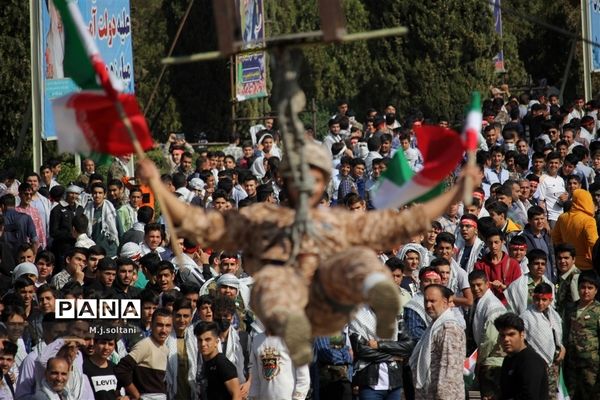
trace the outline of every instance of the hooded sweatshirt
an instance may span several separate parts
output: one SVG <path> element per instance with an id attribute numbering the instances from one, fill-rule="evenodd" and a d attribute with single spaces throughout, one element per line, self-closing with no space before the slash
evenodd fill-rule
<path id="1" fill-rule="evenodd" d="M 582 189 L 578 189 L 573 192 L 571 209 L 559 217 L 555 226 L 552 232 L 552 241 L 554 245 L 561 243 L 569 243 L 575 246 L 576 252 L 576 262 L 578 267 L 582 270 L 592 269 L 592 250 L 598 238 L 598 233 L 596 223 L 594 216 L 594 206 L 591 194 L 587 191 Z"/>

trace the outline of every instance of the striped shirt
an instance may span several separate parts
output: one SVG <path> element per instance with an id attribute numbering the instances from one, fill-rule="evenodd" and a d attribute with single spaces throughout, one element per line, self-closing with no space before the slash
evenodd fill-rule
<path id="1" fill-rule="evenodd" d="M 47 244 L 46 237 L 46 233 L 43 221 L 39 211 L 35 207 L 31 206 L 25 207 L 19 206 L 14 208 L 16 211 L 30 216 L 33 221 L 37 236 L 40 247 L 40 249 L 45 249 Z"/>

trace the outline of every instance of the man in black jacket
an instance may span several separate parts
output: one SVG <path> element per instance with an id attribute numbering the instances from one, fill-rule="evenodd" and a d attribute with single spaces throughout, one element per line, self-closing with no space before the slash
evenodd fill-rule
<path id="1" fill-rule="evenodd" d="M 499 333 L 499 340 L 502 348 L 507 354 L 502 365 L 500 385 L 503 399 L 529 399 L 548 400 L 548 380 L 546 362 L 525 342 L 525 328 L 523 320 L 514 313 L 506 313 L 497 318 L 494 322 L 495 326 Z"/>
<path id="2" fill-rule="evenodd" d="M 15 252 L 12 246 L 9 244 L 4 235 L 4 216 L 0 215 L 0 291 L 3 293 L 7 291 L 10 287 L 11 277 L 12 272 L 16 265 L 14 254 Z"/>
<path id="3" fill-rule="evenodd" d="M 400 398 L 400 394 L 403 384 L 402 378 L 403 374 L 403 363 L 408 361 L 414 347 L 415 343 L 404 329 L 402 318 L 398 323 L 398 329 L 397 340 L 381 340 L 375 335 L 376 317 L 372 310 L 366 306 L 359 309 L 354 320 L 350 323 L 349 330 L 354 357 L 355 372 L 353 382 L 353 386 L 358 386 L 361 399 L 368 392 L 386 391 L 388 399 Z M 387 381 L 387 385 L 381 386 L 380 374 L 386 374 L 383 381 Z M 379 368 L 383 363 L 387 368 Z"/>
<path id="4" fill-rule="evenodd" d="M 49 229 L 50 237 L 52 238 L 51 249 L 56 258 L 57 268 L 57 272 L 64 267 L 65 255 L 75 244 L 75 240 L 72 234 L 72 221 L 74 216 L 83 214 L 83 209 L 78 202 L 80 193 L 83 189 L 75 185 L 70 185 L 66 190 L 65 200 L 61 200 L 50 212 Z"/>

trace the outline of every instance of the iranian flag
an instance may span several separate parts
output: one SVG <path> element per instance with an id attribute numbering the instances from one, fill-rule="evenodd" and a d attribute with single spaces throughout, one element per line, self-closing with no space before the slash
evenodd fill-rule
<path id="1" fill-rule="evenodd" d="M 558 391 L 557 399 L 560 400 L 569 400 L 571 399 L 568 392 L 564 379 L 563 373 L 563 369 L 561 366 L 559 374 Z"/>
<path id="2" fill-rule="evenodd" d="M 476 349 L 469 357 L 464 360 L 463 371 L 463 377 L 467 390 L 471 388 L 474 382 L 475 378 L 475 369 L 478 357 L 478 350 Z"/>
<path id="3" fill-rule="evenodd" d="M 476 349 L 469 357 L 464 360 L 463 371 L 463 375 L 466 376 L 470 375 L 474 375 L 475 371 L 475 367 L 477 362 L 478 355 L 478 351 Z"/>
<path id="4" fill-rule="evenodd" d="M 119 156 L 134 152 L 134 148 L 129 136 L 124 122 L 125 118 L 129 119 L 134 132 L 144 150 L 152 149 L 153 143 L 145 118 L 141 112 L 134 95 L 122 93 L 123 87 L 121 82 L 109 71 L 102 60 L 98 49 L 83 19 L 75 0 L 53 0 L 61 15 L 65 34 L 65 54 L 64 65 L 65 75 L 71 78 L 83 90 L 53 100 L 52 104 L 59 147 L 59 151 L 87 154 L 95 152 Z"/>
<path id="5" fill-rule="evenodd" d="M 470 111 L 467 113 L 466 122 L 463 135 L 464 135 L 465 148 L 467 152 L 475 152 L 477 149 L 478 142 L 480 135 L 482 124 L 481 97 L 479 92 L 473 92 L 471 95 Z"/>
<path id="6" fill-rule="evenodd" d="M 443 182 L 454 170 L 464 154 L 463 142 L 458 133 L 450 129 L 438 126 L 425 125 L 415 128 L 418 146 L 424 161 L 422 169 L 416 173 L 411 169 L 405 157 L 402 149 L 398 149 L 386 170 L 379 179 L 378 186 L 375 190 L 372 202 L 375 208 L 397 208 L 415 201 L 423 202 L 436 196 L 443 192 Z"/>

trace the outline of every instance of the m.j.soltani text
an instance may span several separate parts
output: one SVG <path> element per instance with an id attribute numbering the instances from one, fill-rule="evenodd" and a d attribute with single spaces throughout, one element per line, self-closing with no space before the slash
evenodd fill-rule
<path id="1" fill-rule="evenodd" d="M 90 326 L 89 330 L 91 334 L 100 335 L 117 335 L 132 334 L 137 332 L 138 330 L 137 328 L 129 326 Z"/>

